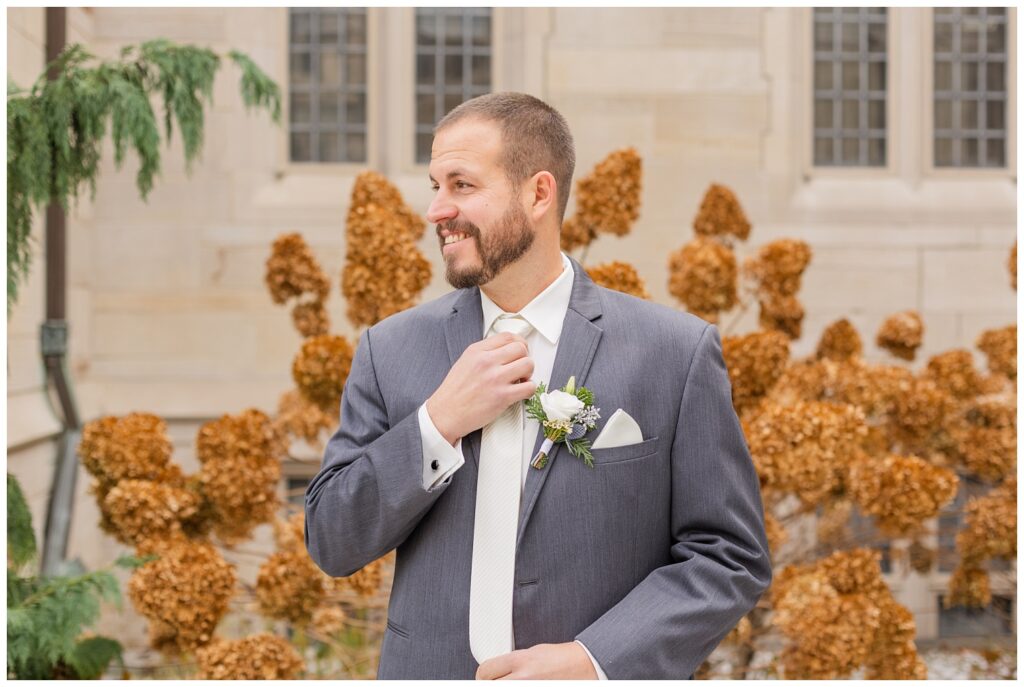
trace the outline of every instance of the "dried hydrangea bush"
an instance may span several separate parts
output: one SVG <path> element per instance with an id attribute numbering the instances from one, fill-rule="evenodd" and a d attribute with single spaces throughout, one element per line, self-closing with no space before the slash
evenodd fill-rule
<path id="1" fill-rule="evenodd" d="M 332 409 L 339 405 L 342 392 L 349 373 L 354 355 L 354 348 L 344 336 L 325 335 L 310 338 L 305 341 L 294 359 L 292 367 L 292 375 L 298 390 L 307 400 L 318 405 L 323 410 Z"/>
<path id="2" fill-rule="evenodd" d="M 694 232 L 699 236 L 711 236 L 724 237 L 731 236 L 743 241 L 748 239 L 751 229 L 751 225 L 744 212 L 735 193 L 726 186 L 719 184 L 711 184 L 705 193 L 697 214 L 693 222 Z"/>
<path id="3" fill-rule="evenodd" d="M 300 677 L 304 664 L 301 657 L 286 639 L 263 633 L 236 640 L 217 639 L 196 652 L 198 667 L 197 679 L 206 680 L 292 680 Z"/>
<path id="4" fill-rule="evenodd" d="M 411 307 L 432 278 L 430 263 L 417 247 L 416 242 L 423 234 L 425 223 L 406 206 L 398 191 L 381 175 L 366 171 L 356 178 L 346 224 L 346 254 L 341 283 L 349 320 L 356 327 L 372 325 L 391 315 Z"/>
<path id="5" fill-rule="evenodd" d="M 785 679 L 836 679 L 848 677 L 859 668 L 865 668 L 868 679 L 925 679 L 927 671 L 914 646 L 915 624 L 909 611 L 895 601 L 881 576 L 878 552 L 862 548 L 837 552 L 816 562 L 783 568 L 777 575 L 769 593 L 774 611 L 774 621 L 786 640 L 781 659 Z"/>
<path id="6" fill-rule="evenodd" d="M 689 312 L 710 322 L 717 323 L 720 312 L 732 309 L 738 302 L 738 269 L 735 255 L 732 249 L 713 237 L 699 236 L 680 249 L 670 254 L 668 266 L 669 272 L 669 293 L 684 304 Z"/>
<path id="7" fill-rule="evenodd" d="M 633 265 L 618 260 L 586 268 L 587 273 L 594 282 L 600 286 L 618 291 L 644 299 L 651 300 L 651 296 L 647 289 L 643 280 Z"/>
<path id="8" fill-rule="evenodd" d="M 560 236 L 562 250 L 568 252 L 580 247 L 587 247 L 600 232 L 622 237 L 629 233 L 639 216 L 642 184 L 642 161 L 636 150 L 631 148 L 614 151 L 596 165 L 591 172 L 577 181 L 575 214 L 564 221 Z"/>
<path id="9" fill-rule="evenodd" d="M 923 343 L 924 325 L 921 317 L 916 311 L 905 311 L 890 316 L 883 321 L 876 336 L 876 344 L 898 358 L 910 361 L 914 359 L 917 350 Z"/>
<path id="10" fill-rule="evenodd" d="M 131 601 L 140 614 L 149 620 L 151 642 L 155 648 L 170 654 L 192 652 L 211 641 L 217 625 L 227 610 L 230 599 L 235 594 L 237 577 L 233 566 L 225 561 L 218 551 L 209 543 L 186 540 L 171 540 L 156 551 L 159 557 L 136 570 L 129 581 L 128 590 Z"/>

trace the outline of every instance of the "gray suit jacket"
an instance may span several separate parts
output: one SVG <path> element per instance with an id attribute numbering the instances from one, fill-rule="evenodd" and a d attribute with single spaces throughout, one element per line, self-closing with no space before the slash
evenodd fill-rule
<path id="1" fill-rule="evenodd" d="M 734 408 L 718 330 L 695 316 L 597 286 L 574 259 L 575 278 L 549 386 L 560 389 L 571 375 L 593 391 L 602 417 L 587 436 L 594 440 L 613 411 L 621 407 L 637 421 L 646 440 L 634 445 L 593 450 L 595 468 L 591 469 L 557 443 L 545 470 L 530 469 L 522 499 L 516 554 L 513 622 L 516 648 L 580 639 L 611 679 L 687 678 L 756 602 L 772 580 L 759 484 Z M 463 437 L 465 463 L 448 482 L 428 491 L 422 486 L 422 449 L 417 409 L 431 395 L 467 346 L 483 337 L 479 288 L 455 291 L 381 321 L 361 335 L 342 398 L 340 426 L 327 444 L 322 467 L 305 492 L 306 546 L 315 563 L 331 576 L 346 576 L 397 547 L 395 575 L 377 678 L 472 679 L 478 666 L 469 649 L 468 626 L 474 512 L 481 429 Z M 544 438 L 538 431 L 534 452 Z"/>

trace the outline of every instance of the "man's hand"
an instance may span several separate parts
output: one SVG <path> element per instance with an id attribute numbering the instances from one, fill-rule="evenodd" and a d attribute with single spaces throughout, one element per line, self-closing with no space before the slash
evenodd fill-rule
<path id="1" fill-rule="evenodd" d="M 469 345 L 449 371 L 443 382 L 426 402 L 428 415 L 438 430 L 452 446 L 461 437 L 491 422 L 514 402 L 521 401 L 532 396 L 537 386 L 530 378 L 534 370 L 534 362 L 528 355 L 527 343 L 523 337 L 507 332 L 503 332 Z"/>
<path id="2" fill-rule="evenodd" d="M 566 643 L 550 644 L 539 644 L 527 649 L 518 650 L 486 660 L 478 668 L 475 679 L 598 679 L 592 662 L 583 647 L 575 641 Z"/>

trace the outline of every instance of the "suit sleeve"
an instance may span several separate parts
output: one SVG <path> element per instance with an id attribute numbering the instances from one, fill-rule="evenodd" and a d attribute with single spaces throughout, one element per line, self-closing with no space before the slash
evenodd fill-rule
<path id="1" fill-rule="evenodd" d="M 714 324 L 705 327 L 689 365 L 671 451 L 672 506 L 669 519 L 672 532 L 671 563 L 654 570 L 611 609 L 577 635 L 611 679 L 684 679 L 691 675 L 768 588 L 772 578 L 759 483 L 731 398 L 731 386 L 722 353 L 720 336 Z"/>
<path id="2" fill-rule="evenodd" d="M 370 334 L 368 329 L 360 338 L 342 394 L 339 426 L 327 444 L 321 468 L 305 491 L 305 544 L 312 559 L 327 574 L 337 577 L 350 575 L 400 545 L 450 484 L 450 479 L 429 490 L 424 488 L 423 461 L 423 439 L 417 411 L 413 411 L 393 426 L 389 426 L 388 415 L 376 378 Z"/>

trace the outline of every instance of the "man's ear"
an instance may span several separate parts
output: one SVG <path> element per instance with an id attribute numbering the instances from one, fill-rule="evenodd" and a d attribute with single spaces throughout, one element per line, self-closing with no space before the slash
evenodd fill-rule
<path id="1" fill-rule="evenodd" d="M 526 199 L 529 204 L 527 210 L 534 221 L 538 222 L 549 213 L 554 212 L 557 208 L 557 184 L 552 174 L 546 171 L 540 171 L 529 180 L 526 186 L 527 194 Z"/>

